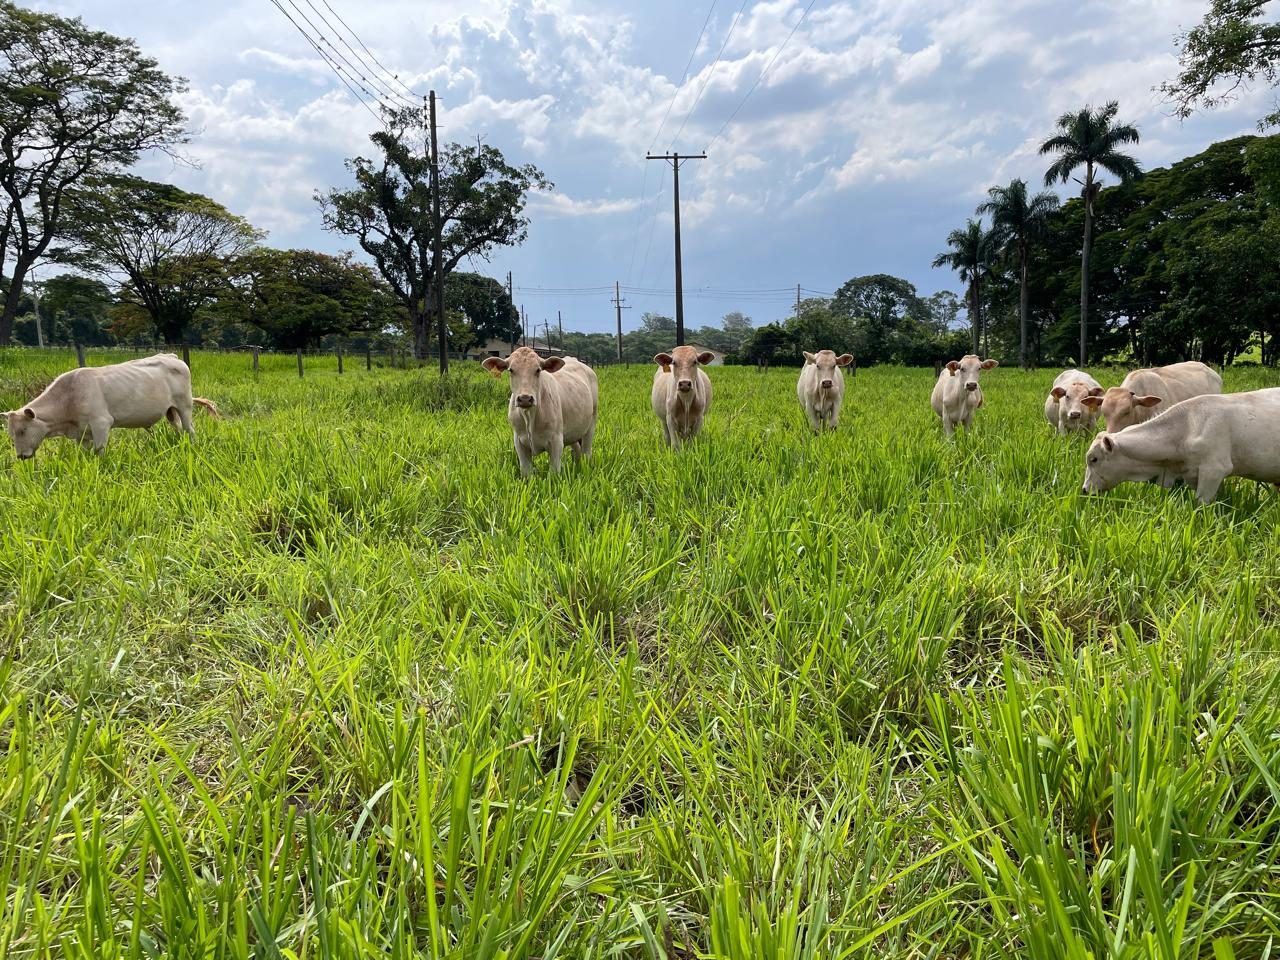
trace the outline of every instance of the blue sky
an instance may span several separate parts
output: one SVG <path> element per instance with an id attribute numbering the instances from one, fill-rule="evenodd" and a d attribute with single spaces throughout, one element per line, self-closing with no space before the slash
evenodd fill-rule
<path id="1" fill-rule="evenodd" d="M 623 325 L 634 326 L 643 310 L 672 313 L 671 176 L 665 164 L 644 161 L 646 150 L 696 152 L 710 145 L 709 158 L 686 165 L 681 182 L 687 324 L 698 326 L 739 308 L 760 324 L 785 315 L 796 284 L 829 293 L 850 277 L 883 271 L 911 279 L 923 293 L 960 288 L 953 276 L 929 267 L 950 228 L 961 225 L 991 185 L 1020 176 L 1039 185 L 1046 165 L 1035 150 L 1062 111 L 1115 98 L 1143 136 L 1135 152 L 1145 167 L 1165 165 L 1222 138 L 1252 131 L 1274 100 L 1269 91 L 1252 91 L 1228 108 L 1179 123 L 1153 88 L 1175 74 L 1174 37 L 1200 20 L 1208 0 L 815 0 L 654 0 L 645 4 L 603 0 L 281 0 L 296 18 L 298 7 L 337 44 L 337 13 L 410 91 L 439 93 L 444 139 L 466 141 L 481 136 L 516 163 L 535 162 L 557 186 L 531 200 L 529 240 L 477 266 L 494 277 L 516 276 L 516 298 L 538 322 L 562 311 L 566 330 L 612 330 L 611 292 L 547 293 L 622 284 L 656 293 L 630 293 Z M 136 38 L 143 50 L 191 84 L 182 102 L 191 119 L 193 169 L 152 158 L 142 172 L 209 195 L 269 232 L 269 244 L 337 251 L 354 244 L 321 231 L 313 191 L 348 182 L 342 159 L 366 150 L 374 120 L 269 0 L 38 0 L 34 5 L 83 18 L 89 25 Z"/>

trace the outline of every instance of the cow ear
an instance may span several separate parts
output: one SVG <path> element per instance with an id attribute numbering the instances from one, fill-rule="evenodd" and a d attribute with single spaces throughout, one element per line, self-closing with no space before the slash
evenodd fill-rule
<path id="1" fill-rule="evenodd" d="M 1103 433 L 1101 436 L 1101 443 L 1106 452 L 1111 453 L 1115 451 L 1115 445 L 1111 435 L 1107 433 Z"/>
<path id="2" fill-rule="evenodd" d="M 699 364 L 704 365 L 710 365 L 715 359 L 715 353 L 708 351 L 704 351 L 698 355 L 697 359 Z"/>
<path id="3" fill-rule="evenodd" d="M 1105 392 L 1104 388 L 1103 389 L 1101 386 L 1090 389 L 1088 396 L 1101 397 Z"/>
<path id="4" fill-rule="evenodd" d="M 670 372 L 670 368 L 672 361 L 671 355 L 666 353 L 660 353 L 655 355 L 654 360 L 662 369 L 664 373 Z"/>
<path id="5" fill-rule="evenodd" d="M 816 359 L 815 355 L 807 351 L 802 351 L 803 356 L 807 364 L 808 363 L 816 363 Z"/>
<path id="6" fill-rule="evenodd" d="M 981 362 L 981 369 L 985 370 L 989 370 L 998 366 L 998 361 L 993 359 L 989 359 Z"/>
<path id="7" fill-rule="evenodd" d="M 482 363 L 482 367 L 488 371 L 496 377 L 500 377 L 502 373 L 508 369 L 508 362 L 498 357 L 488 357 Z"/>
<path id="8" fill-rule="evenodd" d="M 1086 397 L 1082 398 L 1081 402 L 1086 406 L 1092 410 L 1098 410 L 1102 405 L 1102 397 L 1095 395 L 1091 395 Z"/>
<path id="9" fill-rule="evenodd" d="M 839 356 L 836 361 L 837 365 L 841 367 L 845 367 L 850 365 L 854 359 L 853 355 L 847 353 Z"/>
<path id="10" fill-rule="evenodd" d="M 560 357 L 553 356 L 545 359 L 541 362 L 541 369 L 550 373 L 555 373 L 564 367 L 564 360 Z"/>
<path id="11" fill-rule="evenodd" d="M 1051 391 L 1051 395 L 1055 401 L 1059 400 L 1066 395 L 1066 390 L 1060 386 L 1058 387 L 1054 387 Z"/>
<path id="12" fill-rule="evenodd" d="M 946 369 L 949 370 L 952 376 L 955 376 L 960 366 L 958 362 L 953 360 L 946 364 Z"/>
<path id="13" fill-rule="evenodd" d="M 1152 407 L 1158 404 L 1162 401 L 1161 397 L 1150 395 L 1140 397 L 1136 396 L 1134 398 L 1134 403 L 1144 407 Z"/>
<path id="14" fill-rule="evenodd" d="M 32 408 L 28 407 L 21 412 L 25 417 L 30 420 L 34 420 L 36 416 Z"/>

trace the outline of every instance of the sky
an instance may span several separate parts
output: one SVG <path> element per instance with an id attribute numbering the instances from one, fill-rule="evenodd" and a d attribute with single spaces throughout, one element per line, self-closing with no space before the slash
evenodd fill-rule
<path id="1" fill-rule="evenodd" d="M 138 172 L 208 195 L 267 231 L 270 245 L 336 251 L 356 248 L 353 239 L 323 232 L 314 192 L 351 183 L 343 159 L 372 150 L 367 137 L 377 126 L 375 101 L 438 92 L 442 140 L 494 144 L 512 164 L 534 163 L 556 186 L 530 198 L 528 241 L 474 264 L 479 271 L 504 280 L 508 270 L 532 325 L 561 316 L 565 330 L 612 331 L 612 284 L 623 284 L 624 327 L 633 329 L 644 311 L 674 314 L 672 179 L 668 164 L 644 159 L 647 151 L 708 154 L 681 167 L 682 233 L 686 324 L 697 327 L 738 309 L 760 324 L 786 316 L 799 283 L 806 296 L 831 293 L 851 277 L 884 272 L 907 278 L 924 294 L 961 287 L 954 275 L 930 267 L 951 229 L 963 225 L 990 186 L 1021 177 L 1039 188 L 1048 162 L 1036 151 L 1064 111 L 1119 100 L 1120 120 L 1138 125 L 1142 142 L 1132 151 L 1145 168 L 1166 165 L 1227 137 L 1252 132 L 1275 98 L 1269 90 L 1249 91 L 1227 107 L 1179 122 L 1155 87 L 1176 74 L 1176 37 L 1201 19 L 1209 0 L 695 0 L 279 0 L 296 22 L 369 71 L 356 97 L 271 0 L 27 0 L 34 6 L 83 19 L 88 25 L 132 38 L 166 70 L 189 81 L 180 101 L 190 120 L 189 165 L 148 157 Z"/>

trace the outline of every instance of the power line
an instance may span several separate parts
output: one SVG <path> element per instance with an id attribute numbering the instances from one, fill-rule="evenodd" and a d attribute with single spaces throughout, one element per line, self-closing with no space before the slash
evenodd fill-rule
<path id="1" fill-rule="evenodd" d="M 731 24 L 720 49 L 711 65 L 695 99 L 671 143 L 671 148 L 674 149 L 675 144 L 695 109 L 707 87 L 716 67 L 720 61 L 725 50 L 740 20 L 748 0 L 744 0 Z"/>
<path id="2" fill-rule="evenodd" d="M 309 35 L 293 18 L 284 8 L 279 0 L 269 0 L 281 12 L 307 41 L 322 59 L 334 72 L 355 98 L 375 119 L 380 124 L 384 124 L 384 120 L 360 95 L 348 80 L 339 66 L 331 60 Z M 375 101 L 382 107 L 381 101 L 374 97 Z"/>
<path id="3" fill-rule="evenodd" d="M 392 77 L 400 87 L 418 101 L 422 100 L 422 95 L 411 89 L 400 80 L 397 74 L 387 69 L 364 43 L 359 36 L 333 8 L 327 0 L 322 0 L 325 6 L 335 17 L 368 55 L 373 62 L 388 75 Z"/>
<path id="4" fill-rule="evenodd" d="M 786 38 L 757 78 L 746 94 L 706 147 L 703 152 L 707 152 L 733 120 L 754 91 L 765 77 L 816 3 L 816 0 L 812 0 Z"/>
<path id="5" fill-rule="evenodd" d="M 381 80 L 369 66 L 342 36 L 340 32 L 310 0 L 306 0 L 307 4 L 357 61 L 356 65 L 340 52 L 327 37 L 321 37 L 346 63 L 359 71 L 367 71 L 372 77 L 365 77 L 363 73 L 358 73 L 360 79 L 365 80 L 375 87 L 381 94 L 415 107 L 419 102 L 410 100 L 403 94 L 392 88 L 385 80 Z"/>
<path id="6" fill-rule="evenodd" d="M 715 8 L 717 0 L 713 0 L 698 36 L 692 49 L 680 82 L 674 90 L 666 111 L 649 149 L 650 153 L 656 145 L 680 91 L 688 78 L 690 68 Z M 646 163 L 646 172 L 648 168 Z"/>
<path id="7" fill-rule="evenodd" d="M 371 90 L 365 86 L 366 79 L 363 75 L 361 67 L 354 64 L 339 51 L 328 38 L 324 30 L 318 27 L 302 10 L 297 0 L 287 0 L 303 21 L 315 33 L 317 41 L 328 45 L 334 54 L 325 55 L 322 48 L 312 41 L 312 45 L 325 56 L 335 68 L 340 70 L 367 95 L 375 100 L 384 112 L 390 109 L 383 101 L 384 93 L 380 90 Z M 334 57 L 341 59 L 348 69 L 344 70 Z"/>

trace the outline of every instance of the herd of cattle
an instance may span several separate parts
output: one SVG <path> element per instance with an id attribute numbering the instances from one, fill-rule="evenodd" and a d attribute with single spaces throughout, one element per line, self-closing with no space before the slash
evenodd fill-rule
<path id="1" fill-rule="evenodd" d="M 1194 487 L 1201 502 L 1212 502 L 1227 475 L 1280 485 L 1280 387 L 1223 395 L 1220 375 L 1195 361 L 1130 372 L 1119 386 L 1105 389 L 1089 375 L 1073 369 L 1058 375 L 1044 403 L 1044 417 L 1059 434 L 1093 429 L 1100 415 L 1107 425 L 1088 448 L 1083 493 L 1099 493 L 1126 481 L 1154 481 L 1168 488 L 1180 482 Z M 3 414 L 19 459 L 30 459 L 45 437 L 63 436 L 101 453 L 112 427 L 150 427 L 164 418 L 194 439 L 193 406 L 200 405 L 218 417 L 215 403 L 192 395 L 189 367 L 172 353 L 107 366 L 78 368 L 62 374 L 24 408 Z M 508 418 L 522 475 L 532 472 L 534 457 L 546 451 L 553 471 L 558 471 L 566 445 L 578 459 L 590 456 L 599 409 L 596 373 L 574 357 L 543 357 L 524 346 L 505 359 L 490 357 L 482 365 L 496 376 L 510 374 Z M 650 401 L 669 445 L 676 449 L 698 435 L 712 398 L 712 384 L 704 369 L 714 356 L 681 345 L 657 356 Z M 837 428 L 845 390 L 843 370 L 854 358 L 825 350 L 806 354 L 796 394 L 814 432 Z M 960 424 L 968 431 L 984 401 L 978 378 L 998 362 L 968 355 L 943 367 L 930 400 L 948 438 Z"/>

